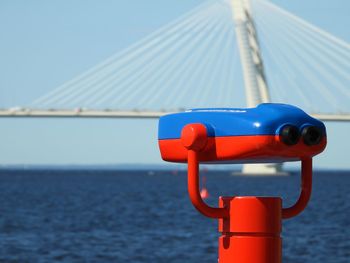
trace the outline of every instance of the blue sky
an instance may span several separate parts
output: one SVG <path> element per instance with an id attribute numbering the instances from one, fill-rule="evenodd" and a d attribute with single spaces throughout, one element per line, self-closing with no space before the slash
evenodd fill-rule
<path id="1" fill-rule="evenodd" d="M 86 70 L 115 53 L 123 49 L 203 2 L 198 0 L 184 0 L 170 1 L 150 0 L 146 1 L 136 0 L 131 1 L 109 0 L 100 1 L 36 0 L 29 1 L 3 0 L 0 3 L 0 30 L 1 34 L 0 49 L 0 107 L 6 107 L 26 104 Z M 0 164 L 107 164 L 130 163 L 161 163 L 157 146 L 157 120 L 125 120 L 111 119 L 107 120 L 73 119 L 0 119 Z M 350 2 L 346 0 L 328 1 L 290 1 L 274 0 L 273 2 L 342 39 L 350 42 L 349 20 Z M 326 152 L 317 158 L 315 163 L 318 167 L 333 168 L 350 168 L 350 164 L 346 155 L 350 143 L 347 137 L 350 132 L 350 124 L 346 123 L 328 123 L 329 144 Z"/>

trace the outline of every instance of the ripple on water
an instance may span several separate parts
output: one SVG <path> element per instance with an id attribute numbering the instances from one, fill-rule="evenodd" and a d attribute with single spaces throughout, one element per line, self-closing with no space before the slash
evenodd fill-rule
<path id="1" fill-rule="evenodd" d="M 200 216 L 190 203 L 187 195 L 186 176 L 182 175 L 174 176 L 169 173 L 157 172 L 153 177 L 140 172 L 61 171 L 2 171 L 0 173 L 0 213 L 0 262 L 164 262 L 217 262 L 217 222 Z M 313 195 L 308 209 L 295 219 L 285 221 L 283 225 L 283 251 L 284 263 L 310 263 L 319 262 L 350 263 L 350 219 L 348 211 L 350 211 L 350 173 L 319 173 L 315 175 Z M 299 180 L 298 176 L 284 177 L 236 177 L 223 172 L 218 173 L 211 172 L 207 174 L 207 187 L 211 196 L 207 201 L 215 206 L 219 195 L 245 194 L 266 195 L 282 195 L 285 206 L 292 204 L 297 199 Z"/>

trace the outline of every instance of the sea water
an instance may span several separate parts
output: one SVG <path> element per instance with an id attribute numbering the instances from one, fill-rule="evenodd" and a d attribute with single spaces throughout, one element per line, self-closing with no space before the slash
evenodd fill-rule
<path id="1" fill-rule="evenodd" d="M 0 262 L 175 262 L 217 262 L 217 241 L 219 234 L 217 230 L 217 221 L 200 215 L 192 206 L 188 197 L 185 172 L 171 171 L 131 171 L 75 170 L 49 170 L 1 169 L 0 174 Z M 333 263 L 350 263 L 350 172 L 330 171 L 319 171 L 314 173 L 314 187 L 310 204 L 302 214 L 294 218 L 283 222 L 283 263 L 313 263 L 318 262 Z M 203 171 L 210 196 L 206 201 L 212 205 L 217 205 L 218 195 L 270 195 L 283 197 L 284 206 L 289 206 L 298 198 L 300 179 L 298 175 L 275 177 L 254 177 L 232 176 L 230 171 Z"/>

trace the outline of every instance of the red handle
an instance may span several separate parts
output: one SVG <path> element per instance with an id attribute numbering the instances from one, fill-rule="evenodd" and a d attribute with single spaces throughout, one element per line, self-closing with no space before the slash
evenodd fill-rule
<path id="1" fill-rule="evenodd" d="M 195 208 L 204 215 L 213 218 L 225 218 L 229 217 L 229 208 L 216 208 L 208 206 L 203 200 L 200 195 L 199 186 L 199 168 L 198 153 L 205 148 L 207 141 L 207 131 L 205 125 L 197 123 L 199 124 L 189 124 L 184 127 L 181 134 L 181 139 L 182 143 L 188 150 L 188 190 L 191 201 Z M 298 201 L 291 207 L 282 209 L 282 218 L 287 219 L 295 216 L 302 212 L 307 205 L 311 195 L 312 187 L 312 158 L 306 158 L 302 160 L 301 177 L 301 191 Z"/>
<path id="2" fill-rule="evenodd" d="M 188 156 L 187 160 L 188 164 L 188 190 L 191 202 L 198 211 L 204 215 L 213 218 L 224 218 L 229 216 L 229 211 L 225 208 L 216 208 L 208 206 L 203 200 L 200 194 L 199 187 L 199 168 L 198 153 L 205 148 L 207 141 L 207 131 L 206 127 L 202 124 L 190 124 L 185 126 L 182 131 L 181 135 L 181 139 L 182 143 L 188 150 Z"/>
<path id="3" fill-rule="evenodd" d="M 302 159 L 301 178 L 301 192 L 299 198 L 295 204 L 292 207 L 288 208 L 283 208 L 282 211 L 282 218 L 284 219 L 288 219 L 293 217 L 301 213 L 306 207 L 311 196 L 312 186 L 312 158 Z"/>
<path id="4" fill-rule="evenodd" d="M 188 190 L 191 201 L 194 206 L 199 212 L 208 217 L 215 218 L 225 218 L 229 217 L 229 210 L 226 208 L 216 208 L 208 206 L 203 200 L 200 195 L 199 186 L 199 167 L 198 156 L 197 152 L 193 150 L 189 150 L 188 153 Z"/>

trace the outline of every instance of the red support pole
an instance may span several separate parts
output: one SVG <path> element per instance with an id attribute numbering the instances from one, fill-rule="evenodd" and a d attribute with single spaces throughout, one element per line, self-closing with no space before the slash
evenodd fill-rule
<path id="1" fill-rule="evenodd" d="M 181 136 L 182 144 L 187 148 L 188 152 L 187 160 L 188 164 L 188 192 L 193 205 L 199 212 L 206 216 L 219 219 L 219 232 L 223 233 L 219 240 L 219 263 L 282 263 L 282 241 L 280 236 L 281 232 L 282 219 L 290 218 L 295 216 L 304 210 L 311 196 L 312 182 L 312 158 L 306 158 L 302 160 L 302 169 L 301 192 L 298 200 L 291 208 L 282 208 L 282 202 L 281 198 L 275 197 L 257 197 L 253 196 L 239 197 L 220 197 L 218 208 L 211 207 L 206 204 L 200 196 L 199 185 L 199 166 L 198 153 L 204 149 L 207 143 L 207 135 L 205 126 L 201 124 L 189 124 L 183 130 Z"/>
<path id="2" fill-rule="evenodd" d="M 219 219 L 219 231 L 223 234 L 219 239 L 219 263 L 227 263 L 231 262 L 242 263 L 281 263 L 281 253 L 282 249 L 280 236 L 281 230 L 282 202 L 280 198 L 258 197 L 220 197 L 219 208 L 214 208 L 209 206 L 202 200 L 199 190 L 199 164 L 196 150 L 188 150 L 188 192 L 193 205 L 199 212 L 208 217 Z"/>
<path id="3" fill-rule="evenodd" d="M 281 198 L 269 197 L 220 197 L 219 204 L 220 207 L 228 207 L 231 215 L 227 218 L 219 219 L 219 230 L 222 234 L 219 239 L 219 263 L 282 263 L 282 241 L 280 236 L 281 230 L 281 206 L 282 202 Z"/>

